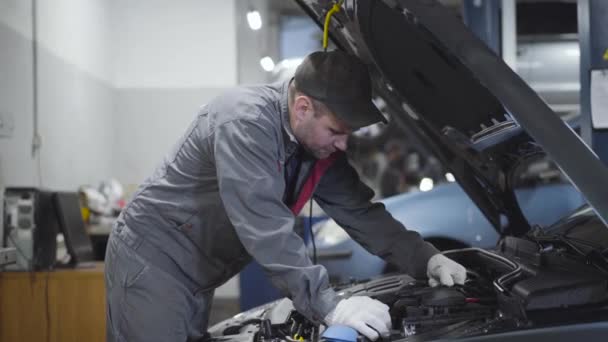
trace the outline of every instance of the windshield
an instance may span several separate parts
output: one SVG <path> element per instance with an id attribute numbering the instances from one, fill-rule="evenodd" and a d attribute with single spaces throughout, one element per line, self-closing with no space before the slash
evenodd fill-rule
<path id="1" fill-rule="evenodd" d="M 567 179 L 552 160 L 542 153 L 531 157 L 523 157 L 514 164 L 509 182 L 514 190 L 517 202 L 530 226 L 536 226 L 547 227 L 567 216 L 587 202 L 582 195 Z"/>

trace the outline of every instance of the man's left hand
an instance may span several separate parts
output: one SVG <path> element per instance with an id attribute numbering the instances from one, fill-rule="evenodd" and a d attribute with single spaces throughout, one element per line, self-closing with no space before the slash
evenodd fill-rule
<path id="1" fill-rule="evenodd" d="M 427 275 L 429 279 L 429 284 L 432 288 L 438 285 L 452 286 L 455 284 L 463 285 L 466 279 L 466 271 L 465 267 L 441 254 L 436 254 L 430 258 L 427 264 Z"/>

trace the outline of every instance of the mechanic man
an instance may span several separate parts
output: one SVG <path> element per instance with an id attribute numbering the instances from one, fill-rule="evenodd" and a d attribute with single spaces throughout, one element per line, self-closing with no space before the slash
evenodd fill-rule
<path id="1" fill-rule="evenodd" d="M 106 258 L 107 318 L 107 335 L 109 341 L 190 341 L 199 339 L 205 335 L 214 290 L 241 270 L 253 258 L 265 268 L 273 284 L 293 300 L 295 309 L 317 323 L 349 325 L 372 340 L 389 333 L 390 318 L 387 305 L 368 297 L 354 297 L 340 300 L 329 285 L 327 273 L 323 266 L 311 264 L 303 241 L 294 231 L 295 217 L 310 196 L 355 239 L 370 251 L 415 276 L 428 276 L 430 285 L 463 283 L 467 274 L 464 267 L 442 255 L 430 244 L 423 241 L 418 233 L 407 230 L 387 212 L 382 204 L 370 202 L 374 192 L 363 184 L 345 157 L 348 136 L 352 131 L 385 119 L 371 101 L 371 81 L 366 67 L 358 58 L 339 51 L 311 53 L 299 66 L 292 81 L 279 84 L 243 87 L 225 93 L 204 106 L 181 138 L 151 176 L 143 183 L 118 219 L 109 238 Z"/>

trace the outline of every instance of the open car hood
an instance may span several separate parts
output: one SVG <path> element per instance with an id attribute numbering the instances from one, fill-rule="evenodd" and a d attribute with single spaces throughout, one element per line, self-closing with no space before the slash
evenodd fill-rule
<path id="1" fill-rule="evenodd" d="M 405 123 L 421 141 L 431 148 L 498 231 L 504 235 L 524 235 L 530 228 L 517 202 L 511 181 L 515 166 L 527 157 L 546 153 L 581 192 L 604 223 L 608 223 L 608 171 L 604 165 L 571 129 L 561 120 L 531 88 L 480 40 L 475 36 L 453 12 L 433 0 L 346 0 L 341 10 L 333 15 L 330 25 L 330 36 L 338 48 L 357 55 L 368 65 L 376 94 L 384 99 L 394 120 Z M 326 14 L 334 2 L 327 0 L 295 0 L 322 27 Z"/>

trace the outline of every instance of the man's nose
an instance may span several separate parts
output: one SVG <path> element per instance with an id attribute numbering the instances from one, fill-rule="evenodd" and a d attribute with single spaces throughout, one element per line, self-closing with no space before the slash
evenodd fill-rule
<path id="1" fill-rule="evenodd" d="M 341 151 L 346 151 L 348 144 L 348 135 L 343 135 L 345 136 L 338 137 L 335 142 L 334 144 L 335 148 Z"/>

